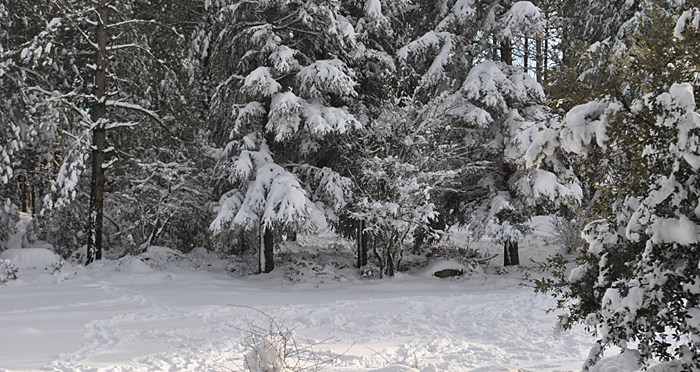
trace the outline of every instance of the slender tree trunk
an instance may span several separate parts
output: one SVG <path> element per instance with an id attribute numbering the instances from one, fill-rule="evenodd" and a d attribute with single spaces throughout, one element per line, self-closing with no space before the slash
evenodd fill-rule
<path id="1" fill-rule="evenodd" d="M 511 242 L 510 251 L 511 264 L 514 265 L 519 265 L 519 255 L 518 251 L 519 247 L 519 243 L 516 241 Z"/>
<path id="2" fill-rule="evenodd" d="M 274 233 L 272 227 L 264 227 L 263 239 L 264 255 L 264 268 L 262 267 L 264 273 L 271 273 L 274 269 Z"/>
<path id="3" fill-rule="evenodd" d="M 536 47 L 535 45 L 536 51 L 536 76 L 538 83 L 542 84 L 543 79 L 542 78 L 543 73 L 542 68 L 543 59 L 542 50 L 542 39 L 539 37 L 537 37 L 536 42 Z"/>
<path id="4" fill-rule="evenodd" d="M 86 265 L 102 258 L 102 234 L 103 220 L 104 186 L 105 181 L 103 164 L 106 135 L 106 130 L 103 119 L 106 113 L 106 90 L 107 80 L 106 76 L 107 62 L 106 50 L 107 44 L 106 24 L 108 15 L 107 0 L 100 0 L 98 7 L 97 38 L 97 46 L 95 62 L 96 66 L 94 86 L 94 102 L 91 114 L 91 119 L 96 126 L 93 130 L 92 165 L 90 204 L 88 227 L 87 258 Z"/>
<path id="5" fill-rule="evenodd" d="M 393 243 L 390 243 L 386 249 L 387 249 L 386 254 L 386 274 L 388 277 L 392 277 L 395 275 L 394 258 L 392 252 L 393 247 Z"/>
<path id="6" fill-rule="evenodd" d="M 29 194 L 29 188 L 27 176 L 28 175 L 24 174 L 21 179 L 20 184 L 21 184 L 21 188 L 22 202 L 21 201 L 22 208 L 22 212 L 28 212 L 29 210 L 30 195 Z"/>
<path id="7" fill-rule="evenodd" d="M 525 36 L 523 45 L 524 49 L 523 56 L 523 62 L 524 70 L 526 73 L 529 69 L 529 38 Z"/>
<path id="8" fill-rule="evenodd" d="M 35 186 L 33 184 L 31 187 L 31 208 L 32 216 L 36 216 L 36 203 L 37 191 Z"/>
<path id="9" fill-rule="evenodd" d="M 504 40 L 501 44 L 501 61 L 509 65 L 512 65 L 513 61 L 512 54 L 512 45 L 510 40 Z"/>
<path id="10" fill-rule="evenodd" d="M 368 244 L 367 246 L 368 235 L 364 231 L 365 225 L 364 221 L 358 221 L 357 234 L 356 238 L 357 246 L 357 267 L 361 268 L 367 264 L 368 256 Z"/>
<path id="11" fill-rule="evenodd" d="M 548 23 L 546 23 L 545 28 L 544 48 L 543 55 L 543 67 L 542 65 L 543 73 L 543 81 L 547 81 L 548 67 L 548 51 L 549 47 L 548 36 Z"/>
<path id="12" fill-rule="evenodd" d="M 362 266 L 366 266 L 368 263 L 368 244 L 370 239 L 370 235 L 367 233 L 363 233 L 362 236 L 361 255 L 362 259 L 361 262 Z"/>

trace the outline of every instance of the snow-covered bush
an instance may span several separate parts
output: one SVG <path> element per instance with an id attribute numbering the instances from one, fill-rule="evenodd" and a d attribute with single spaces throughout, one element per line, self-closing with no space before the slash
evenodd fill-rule
<path id="1" fill-rule="evenodd" d="M 19 269 L 8 259 L 0 259 L 0 283 L 5 283 L 11 280 L 19 279 Z"/>
<path id="2" fill-rule="evenodd" d="M 15 267 L 22 271 L 26 270 L 31 271 L 40 271 L 52 273 L 58 272 L 65 263 L 63 259 L 55 253 L 47 249 L 41 248 L 13 248 L 0 253 L 0 259 L 10 260 Z"/>
<path id="3" fill-rule="evenodd" d="M 700 65 L 695 52 L 700 35 L 695 28 L 686 29 L 683 40 L 674 37 L 670 25 L 675 23 L 661 2 L 647 2 L 638 16 L 636 33 L 626 41 L 630 46 L 610 56 L 611 64 L 602 69 L 589 69 L 586 74 L 598 74 L 594 80 L 604 82 L 599 86 L 593 86 L 590 98 L 569 110 L 560 123 L 558 140 L 560 147 L 569 153 L 576 172 L 596 191 L 583 233 L 586 243 L 572 271 L 566 269 L 567 261 L 560 255 L 548 261 L 555 278 L 535 281 L 538 290 L 548 291 L 558 298 L 558 306 L 568 312 L 560 317 L 560 325 L 566 330 L 576 323 L 583 323 L 598 338 L 584 366 L 585 370 L 593 368 L 608 347 L 617 346 L 625 350 L 636 344 L 638 359 L 645 365 L 652 359 L 675 360 L 687 371 L 700 371 L 700 215 L 700 116 L 696 104 L 696 88 L 686 81 L 696 81 L 696 71 Z"/>

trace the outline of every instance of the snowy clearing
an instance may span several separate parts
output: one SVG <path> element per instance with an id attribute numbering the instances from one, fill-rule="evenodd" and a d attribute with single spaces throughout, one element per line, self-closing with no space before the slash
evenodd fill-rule
<path id="1" fill-rule="evenodd" d="M 508 365 L 536 371 L 573 370 L 579 369 L 593 340 L 581 331 L 564 334 L 558 339 L 553 336 L 554 315 L 546 315 L 543 310 L 553 304 L 551 300 L 518 286 L 518 281 L 506 276 L 478 275 L 459 280 L 447 280 L 401 276 L 394 279 L 322 284 L 289 283 L 273 273 L 265 278 L 234 279 L 225 274 L 179 270 L 158 271 L 134 263 L 132 259 L 99 263 L 89 268 L 65 268 L 55 274 L 22 273 L 20 279 L 0 287 L 1 366 L 9 370 L 104 371 L 201 370 L 240 370 L 246 349 L 242 344 L 250 324 L 265 326 L 264 317 L 250 307 L 266 312 L 276 319 L 284 318 L 286 326 L 294 330 L 298 342 L 322 342 L 316 349 L 321 353 L 342 353 L 333 364 L 334 371 L 361 371 L 393 365 L 416 366 L 421 371 L 508 371 Z"/>
<path id="2" fill-rule="evenodd" d="M 230 262 L 204 250 L 196 250 L 187 255 L 162 247 L 152 247 L 138 257 L 127 256 L 117 260 L 104 260 L 85 267 L 72 260 L 56 262 L 56 257 L 47 249 L 36 248 L 8 249 L 0 258 L 14 261 L 20 276 L 0 286 L 0 371 L 242 371 L 252 328 L 269 329 L 270 318 L 292 332 L 301 349 L 313 344 L 313 354 L 327 363 L 322 370 L 334 372 L 363 371 L 401 372 L 474 371 L 482 372 L 549 371 L 579 370 L 594 340 L 580 328 L 555 337 L 553 327 L 557 315 L 544 313 L 555 301 L 524 286 L 523 273 L 514 269 L 497 276 L 498 264 L 486 272 L 439 280 L 431 273 L 446 268 L 465 268 L 455 261 L 437 259 L 422 269 L 388 279 L 359 279 L 352 269 L 335 270 L 330 263 L 333 258 L 315 257 L 323 272 L 308 267 L 291 282 L 282 268 L 270 274 L 244 276 L 225 270 Z M 523 239 L 522 253 L 524 261 L 548 255 L 547 239 L 551 234 L 547 217 L 538 217 L 531 221 L 537 232 Z M 303 236 L 298 244 L 285 247 L 289 255 L 303 256 L 304 245 L 339 246 L 334 235 Z M 606 364 L 618 370 L 629 364 L 621 357 Z M 488 242 L 481 242 L 483 252 L 489 252 Z M 463 237 L 455 233 L 453 239 L 458 241 Z"/>

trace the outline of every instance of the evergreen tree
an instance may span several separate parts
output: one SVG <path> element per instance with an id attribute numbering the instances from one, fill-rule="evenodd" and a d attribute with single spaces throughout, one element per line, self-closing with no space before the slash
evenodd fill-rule
<path id="1" fill-rule="evenodd" d="M 530 121 L 543 110 L 544 94 L 540 85 L 519 67 L 513 64 L 513 41 L 524 36 L 536 37 L 542 30 L 541 13 L 531 2 L 522 1 L 513 3 L 501 1 L 480 2 L 447 1 L 422 3 L 419 12 L 424 23 L 414 29 L 419 35 L 397 53 L 408 76 L 417 76 L 414 94 L 427 107 L 421 110 L 438 113 L 422 124 L 444 133 L 441 144 L 455 151 L 446 156 L 449 161 L 441 164 L 451 166 L 460 173 L 458 192 L 446 192 L 439 197 L 451 204 L 441 210 L 444 214 L 457 215 L 457 222 L 468 226 L 476 240 L 486 231 L 497 241 L 504 244 L 504 264 L 517 264 L 517 241 L 525 231 L 523 222 L 528 218 L 533 200 L 522 197 L 515 164 L 508 154 L 508 148 L 519 132 L 518 124 Z"/>
<path id="2" fill-rule="evenodd" d="M 205 58 L 202 63 L 217 86 L 211 100 L 211 119 L 214 133 L 222 134 L 227 140 L 218 142 L 225 146 L 217 167 L 222 195 L 217 217 L 211 225 L 212 231 L 219 232 L 230 226 L 256 231 L 260 241 L 260 272 L 271 272 L 274 268 L 274 231 L 293 231 L 324 227 L 329 210 L 341 205 L 346 190 L 341 182 L 327 182 L 343 179 L 324 164 L 325 159 L 314 156 L 322 149 L 326 137 L 345 133 L 361 125 L 345 107 L 355 95 L 356 78 L 345 61 L 350 57 L 348 51 L 354 47 L 354 32 L 351 24 L 339 12 L 339 3 L 334 1 L 262 1 L 238 2 L 216 1 L 208 9 L 211 23 L 204 26 L 197 41 Z M 302 182 L 300 174 L 326 185 L 311 192 L 312 182 Z M 323 191 L 332 203 L 326 204 L 315 198 L 317 191 Z"/>

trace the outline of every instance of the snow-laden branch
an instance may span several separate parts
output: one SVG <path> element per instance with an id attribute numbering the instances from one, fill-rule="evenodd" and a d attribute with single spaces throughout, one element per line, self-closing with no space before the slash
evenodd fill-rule
<path id="1" fill-rule="evenodd" d="M 120 108 L 140 112 L 146 115 L 168 130 L 162 118 L 154 111 L 148 109 L 140 105 L 121 101 L 107 100 L 106 102 L 106 106 L 111 107 Z"/>

